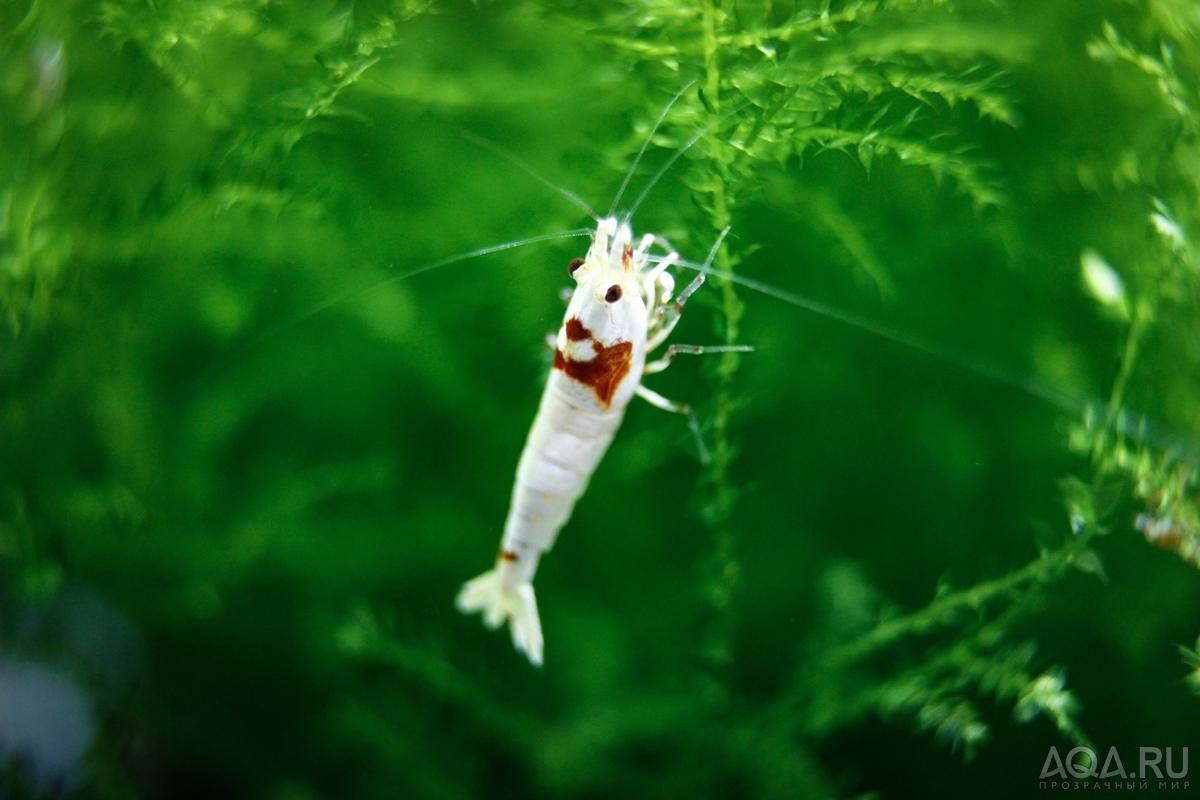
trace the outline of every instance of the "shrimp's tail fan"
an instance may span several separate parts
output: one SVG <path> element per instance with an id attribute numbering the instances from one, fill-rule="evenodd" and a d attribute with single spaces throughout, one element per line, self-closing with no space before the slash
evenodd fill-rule
<path id="1" fill-rule="evenodd" d="M 534 591 L 531 583 L 524 582 L 512 587 L 502 580 L 500 569 L 496 568 L 483 574 L 466 583 L 457 595 L 456 606 L 464 613 L 481 612 L 485 626 L 493 629 L 498 628 L 507 620 L 509 624 L 515 648 L 525 654 L 534 665 L 540 667 L 543 659 L 543 639 Z"/>

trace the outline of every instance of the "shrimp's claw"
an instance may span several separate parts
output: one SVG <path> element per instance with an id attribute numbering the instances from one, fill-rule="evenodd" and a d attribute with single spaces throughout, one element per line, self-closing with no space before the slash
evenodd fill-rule
<path id="1" fill-rule="evenodd" d="M 508 619 L 514 645 L 518 650 L 526 655 L 534 666 L 541 667 L 543 658 L 543 638 L 535 596 L 531 583 L 525 582 L 514 588 L 503 583 L 498 569 L 494 569 L 467 582 L 457 595 L 456 604 L 461 613 L 482 612 L 484 624 L 491 629 L 497 628 Z"/>

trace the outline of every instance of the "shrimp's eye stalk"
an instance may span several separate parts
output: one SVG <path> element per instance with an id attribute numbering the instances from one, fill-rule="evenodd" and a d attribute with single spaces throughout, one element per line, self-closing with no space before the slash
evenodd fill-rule
<path id="1" fill-rule="evenodd" d="M 577 257 L 571 260 L 568 265 L 568 274 L 573 276 L 578 269 L 585 263 L 585 259 Z"/>
<path id="2" fill-rule="evenodd" d="M 618 285 L 615 284 L 610 286 L 605 296 L 606 303 L 614 303 L 620 300 L 622 296 L 622 288 Z"/>

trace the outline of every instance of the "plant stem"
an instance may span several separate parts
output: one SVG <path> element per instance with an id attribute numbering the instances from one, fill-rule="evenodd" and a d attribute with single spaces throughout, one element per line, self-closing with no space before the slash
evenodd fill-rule
<path id="1" fill-rule="evenodd" d="M 1125 389 L 1138 356 L 1142 338 L 1153 316 L 1151 301 L 1143 301 L 1137 305 L 1123 351 L 1120 370 L 1114 382 L 1107 411 L 1107 422 L 1111 427 L 1121 408 Z"/>
<path id="2" fill-rule="evenodd" d="M 1121 428 L 1118 422 L 1122 410 L 1125 391 L 1137 360 L 1143 339 L 1156 315 L 1157 307 L 1157 295 L 1152 294 L 1139 300 L 1135 307 L 1123 350 L 1119 370 L 1114 382 L 1105 413 L 1104 426 L 1092 449 L 1092 461 L 1095 466 L 1091 486 L 1097 492 L 1116 467 L 1116 463 L 1108 456 L 1115 441 L 1119 441 Z"/>
<path id="3" fill-rule="evenodd" d="M 1069 543 L 1056 550 L 1048 552 L 1025 566 L 1006 575 L 939 598 L 918 611 L 877 625 L 865 635 L 826 653 L 822 660 L 828 669 L 840 669 L 863 660 L 904 638 L 924 634 L 950 624 L 960 612 L 977 613 L 989 603 L 999 598 L 1016 596 L 1027 587 L 1052 583 L 1072 565 L 1079 549 L 1075 543 Z"/>
<path id="4" fill-rule="evenodd" d="M 722 353 L 717 370 L 715 392 L 716 408 L 711 422 L 712 454 L 705 480 L 712 488 L 712 498 L 706 509 L 706 522 L 714 531 L 713 571 L 708 590 L 708 598 L 716 614 L 713 630 L 705 647 L 705 658 L 714 671 L 721 671 L 732 661 L 733 598 L 738 583 L 739 567 L 735 553 L 736 538 L 731 523 L 737 494 L 730 482 L 730 470 L 736 455 L 729 439 L 729 430 L 734 403 L 733 380 L 739 365 L 739 353 L 732 351 Z M 703 90 L 711 114 L 719 119 L 721 79 L 720 48 L 717 33 L 724 20 L 724 13 L 715 0 L 706 0 L 703 8 L 704 58 L 705 72 Z M 714 230 L 721 231 L 730 225 L 731 215 L 726 187 L 724 144 L 718 136 L 708 139 L 708 156 L 712 173 L 710 217 Z M 718 277 L 714 281 L 721 293 L 721 309 L 724 345 L 738 344 L 739 325 L 744 309 L 731 280 Z M 721 272 L 728 274 L 736 267 L 736 261 L 724 242 L 716 253 L 715 264 Z"/>
<path id="5" fill-rule="evenodd" d="M 828 687 L 840 685 L 844 674 L 900 642 L 955 627 L 973 616 L 983 616 L 992 604 L 1002 602 L 1010 604 L 998 617 L 975 633 L 981 642 L 992 642 L 999 638 L 1015 619 L 1029 611 L 1034 592 L 1060 579 L 1076 561 L 1085 544 L 1072 541 L 1055 550 L 1046 552 L 1032 562 L 1001 577 L 941 596 L 917 611 L 881 622 L 862 635 L 822 653 L 818 659 L 806 665 L 794 684 L 794 688 L 773 705 L 764 719 L 783 725 L 790 731 L 806 728 L 812 733 L 831 730 L 873 708 L 872 689 L 855 700 L 831 700 Z M 814 712 L 814 701 L 823 709 Z"/>

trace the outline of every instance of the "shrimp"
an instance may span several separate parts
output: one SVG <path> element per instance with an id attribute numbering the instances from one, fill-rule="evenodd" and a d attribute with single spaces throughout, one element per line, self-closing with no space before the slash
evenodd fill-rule
<path id="1" fill-rule="evenodd" d="M 555 342 L 554 363 L 520 459 L 500 549 L 493 569 L 466 583 L 457 597 L 457 607 L 465 613 L 481 612 L 486 626 L 496 629 L 508 620 L 515 647 L 539 667 L 543 659 L 543 637 L 532 582 L 541 555 L 551 548 L 619 428 L 630 400 L 636 395 L 661 408 L 686 415 L 696 434 L 699 428 L 690 407 L 666 399 L 642 385 L 642 376 L 663 370 L 678 352 L 710 352 L 724 347 L 671 346 L 660 359 L 647 363 L 647 354 L 661 346 L 677 324 L 686 301 L 705 279 L 703 271 L 673 300 L 674 280 L 666 268 L 680 259 L 673 251 L 665 256 L 652 256 L 649 249 L 661 239 L 647 233 L 634 248 L 631 227 L 611 216 L 599 220 L 588 255 L 570 262 L 569 271 L 576 283 Z"/>

